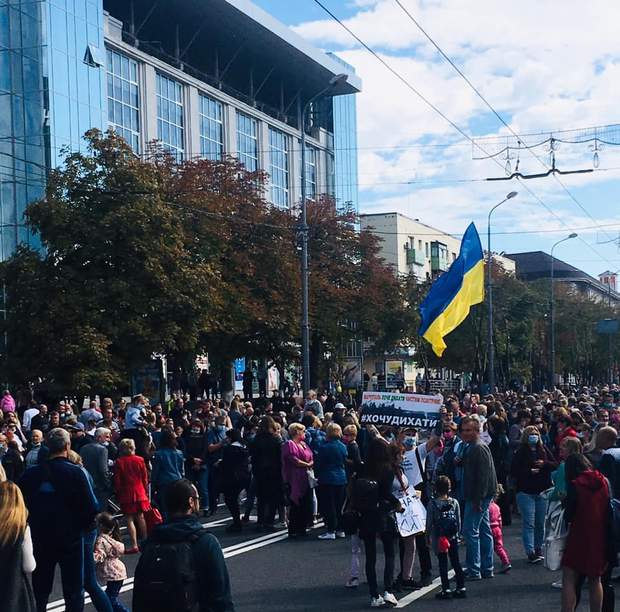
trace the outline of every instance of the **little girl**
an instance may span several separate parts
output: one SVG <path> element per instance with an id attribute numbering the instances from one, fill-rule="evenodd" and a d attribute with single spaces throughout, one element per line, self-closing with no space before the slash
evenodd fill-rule
<path id="1" fill-rule="evenodd" d="M 125 552 L 125 546 L 120 540 L 120 532 L 118 521 L 105 511 L 96 516 L 98 535 L 94 548 L 94 557 L 98 581 L 102 584 L 106 584 L 106 593 L 114 612 L 130 612 L 118 599 L 123 582 L 127 577 L 126 567 L 120 557 Z"/>
<path id="2" fill-rule="evenodd" d="M 498 490 L 498 493 L 489 506 L 489 515 L 490 523 L 494 544 L 494 550 L 502 564 L 500 573 L 505 574 L 511 570 L 511 565 L 509 557 L 504 547 L 503 540 L 501 511 L 496 502 L 497 496 L 503 492 Z"/>

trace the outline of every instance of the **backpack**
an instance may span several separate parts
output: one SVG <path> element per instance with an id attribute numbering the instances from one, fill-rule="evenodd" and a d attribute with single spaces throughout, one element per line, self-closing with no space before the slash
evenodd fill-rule
<path id="1" fill-rule="evenodd" d="M 453 504 L 444 502 L 441 506 L 437 506 L 439 512 L 439 516 L 437 522 L 439 536 L 446 537 L 450 539 L 456 537 L 458 533 L 458 527 L 459 523 L 455 508 Z"/>
<path id="2" fill-rule="evenodd" d="M 202 528 L 192 533 L 185 539 L 178 541 L 167 541 L 159 540 L 156 533 L 144 543 L 141 556 L 135 571 L 132 610 L 138 612 L 200 612 L 199 589 L 196 568 L 196 562 L 193 551 L 193 544 L 206 532 Z"/>
<path id="3" fill-rule="evenodd" d="M 379 498 L 379 486 L 377 481 L 371 479 L 358 477 L 353 479 L 351 483 L 350 504 L 351 509 L 359 513 L 367 513 L 377 509 Z"/>

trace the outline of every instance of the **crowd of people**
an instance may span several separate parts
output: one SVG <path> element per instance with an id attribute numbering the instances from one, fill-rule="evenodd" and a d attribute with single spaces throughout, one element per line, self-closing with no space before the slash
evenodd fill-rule
<path id="1" fill-rule="evenodd" d="M 11 610 L 46 610 L 58 564 L 67 612 L 82 611 L 86 591 L 98 612 L 127 612 L 119 597 L 127 573 L 122 557 L 140 554 L 134 580 L 133 612 L 169 609 L 227 612 L 234 609 L 227 569 L 218 540 L 203 529 L 199 517 L 215 515 L 222 497 L 231 517 L 228 532 L 288 530 L 289 539 L 306 539 L 321 519 L 325 527 L 318 537 L 325 542 L 350 537 L 351 555 L 345 587 L 360 587 L 363 565 L 372 608 L 397 606 L 396 594 L 431 584 L 434 562 L 441 579 L 440 599 L 465 598 L 467 583 L 509 573 L 513 565 L 503 542 L 503 529 L 519 514 L 524 557 L 534 566 L 544 560 L 545 520 L 550 499 L 562 503 L 569 532 L 562 558 L 562 611 L 574 612 L 587 579 L 591 612 L 613 611 L 612 570 L 615 564 L 613 499 L 620 497 L 620 389 L 613 387 L 563 389 L 533 395 L 509 391 L 481 397 L 474 393 L 446 394 L 435 426 L 428 431 L 360 424 L 360 408 L 351 400 L 311 391 L 306 397 L 273 395 L 231 400 L 173 397 L 169 403 L 152 405 L 140 394 L 127 403 L 104 398 L 81 410 L 66 400 L 51 409 L 33 400 L 19 407 L 7 390 L 0 401 L 0 579 Z M 426 530 L 405 534 L 398 518 L 413 497 L 426 508 Z M 384 557 L 381 587 L 376 570 L 378 540 Z M 200 550 L 201 566 L 193 567 L 191 551 Z M 120 537 L 119 522 L 126 526 L 125 538 Z M 454 584 L 449 579 L 449 564 L 454 570 Z M 417 557 L 420 575 L 413 576 Z"/>

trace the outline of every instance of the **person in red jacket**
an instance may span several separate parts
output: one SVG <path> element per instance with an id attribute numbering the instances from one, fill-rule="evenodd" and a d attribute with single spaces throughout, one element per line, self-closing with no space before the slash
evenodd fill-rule
<path id="1" fill-rule="evenodd" d="M 566 460 L 567 497 L 565 504 L 565 518 L 569 528 L 566 545 L 562 560 L 563 575 L 562 584 L 562 612 L 574 612 L 577 601 L 577 584 L 580 576 L 587 576 L 589 583 L 590 612 L 600 612 L 602 608 L 603 594 L 602 577 L 608 569 L 610 557 L 610 494 L 608 482 L 600 472 L 594 469 L 588 459 L 583 454 L 572 454 Z"/>
<path id="2" fill-rule="evenodd" d="M 139 552 L 138 543 L 138 538 L 143 539 L 146 535 L 146 526 L 143 514 L 150 506 L 148 495 L 148 477 L 145 463 L 143 458 L 135 454 L 136 447 L 133 439 L 124 439 L 118 444 L 119 456 L 115 464 L 114 479 L 114 486 L 118 503 L 127 520 L 127 527 L 131 542 L 131 548 L 125 551 L 127 555 Z"/>

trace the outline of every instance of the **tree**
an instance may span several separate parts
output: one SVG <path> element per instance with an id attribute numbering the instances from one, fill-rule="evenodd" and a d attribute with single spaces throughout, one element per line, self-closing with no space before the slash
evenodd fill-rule
<path id="1" fill-rule="evenodd" d="M 50 393 L 71 391 L 80 394 L 99 388 L 108 389 L 127 380 L 129 371 L 149 360 L 152 354 L 187 350 L 195 348 L 199 332 L 211 323 L 211 314 L 202 297 L 215 279 L 214 269 L 208 261 L 198 262 L 192 258 L 182 217 L 167 199 L 161 187 L 174 181 L 171 165 L 149 163 L 136 157 L 126 143 L 112 133 L 105 136 L 94 129 L 86 134 L 87 152 L 68 154 L 62 167 L 50 173 L 45 197 L 29 206 L 26 212 L 27 223 L 40 235 L 44 250 L 40 253 L 21 247 L 2 269 L 7 289 L 7 313 L 8 357 L 3 364 L 10 380 L 21 382 L 40 378 Z"/>

